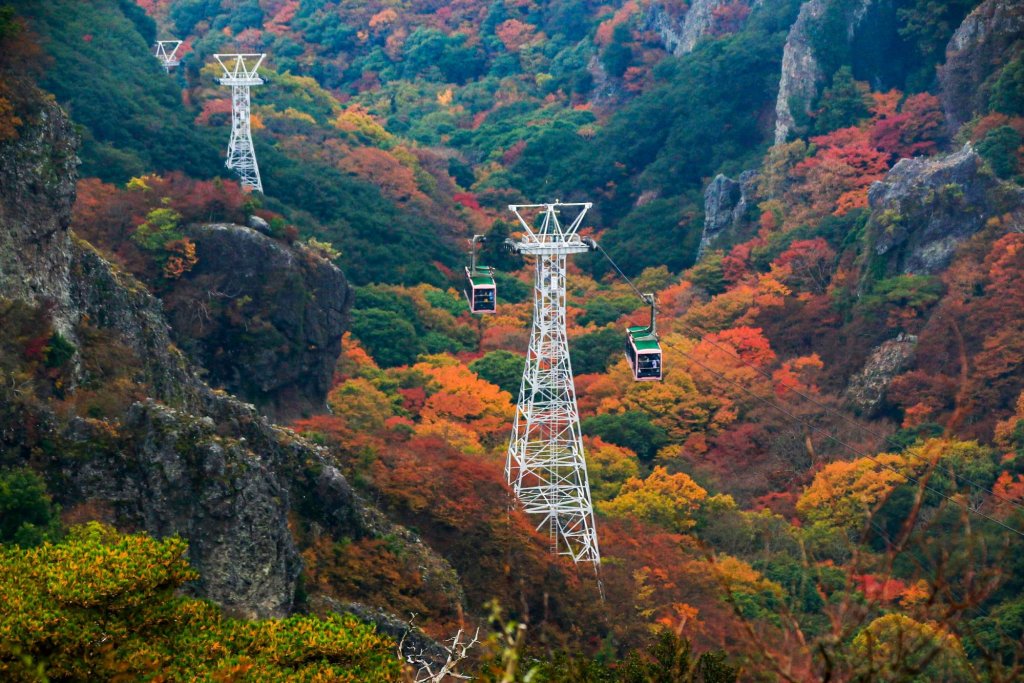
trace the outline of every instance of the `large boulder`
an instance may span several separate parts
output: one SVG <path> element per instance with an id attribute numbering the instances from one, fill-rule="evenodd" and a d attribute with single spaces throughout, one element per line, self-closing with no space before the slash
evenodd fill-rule
<path id="1" fill-rule="evenodd" d="M 999 181 L 969 144 L 958 152 L 943 157 L 903 159 L 892 168 L 883 180 L 873 184 L 869 191 L 870 216 L 867 228 L 871 257 L 884 261 L 868 270 L 876 275 L 915 274 L 933 274 L 942 271 L 950 262 L 957 246 L 981 230 L 990 218 L 1021 211 L 1024 206 L 1024 188 Z"/>
<path id="2" fill-rule="evenodd" d="M 189 234 L 197 246 L 198 264 L 161 296 L 177 342 L 206 372 L 206 381 L 258 406 L 272 416 L 281 419 L 323 411 L 352 300 L 352 292 L 340 269 L 302 244 L 288 245 L 248 227 L 218 224 L 191 227 Z"/>
<path id="3" fill-rule="evenodd" d="M 986 0 L 967 16 L 948 43 L 946 50 L 946 62 L 938 70 L 942 101 L 950 129 L 955 133 L 959 126 L 984 110 L 988 101 L 989 87 L 1003 66 L 1024 50 L 1024 4 L 1016 0 Z"/>
<path id="4" fill-rule="evenodd" d="M 752 206 L 756 180 L 758 176 L 757 171 L 744 171 L 736 181 L 722 174 L 717 175 L 705 190 L 705 217 L 702 235 L 696 258 L 698 260 L 712 247 L 724 237 L 728 235 L 734 239 L 738 237 L 748 210 Z"/>
<path id="5" fill-rule="evenodd" d="M 851 407 L 860 414 L 867 417 L 873 416 L 882 405 L 889 387 L 896 376 L 911 364 L 919 340 L 916 336 L 901 333 L 898 337 L 884 342 L 872 351 L 860 372 L 853 376 L 846 391 L 846 397 Z"/>

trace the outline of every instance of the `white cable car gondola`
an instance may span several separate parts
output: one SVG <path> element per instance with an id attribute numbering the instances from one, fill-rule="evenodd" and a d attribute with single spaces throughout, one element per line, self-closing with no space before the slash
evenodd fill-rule
<path id="1" fill-rule="evenodd" d="M 651 321 L 649 326 L 628 326 L 625 347 L 625 354 L 631 368 L 635 381 L 660 381 L 662 377 L 662 352 L 656 331 L 656 306 L 653 294 L 647 294 L 643 297 L 651 306 Z"/>
<path id="2" fill-rule="evenodd" d="M 482 235 L 475 235 L 471 241 L 471 265 L 465 268 L 467 283 L 464 291 L 471 313 L 492 314 L 496 312 L 496 286 L 493 267 L 485 266 L 479 266 L 476 262 L 476 250 L 478 242 L 483 242 L 487 239 Z"/>

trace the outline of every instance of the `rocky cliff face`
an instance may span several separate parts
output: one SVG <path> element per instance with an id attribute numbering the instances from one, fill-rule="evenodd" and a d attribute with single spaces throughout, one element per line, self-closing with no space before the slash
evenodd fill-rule
<path id="1" fill-rule="evenodd" d="M 694 0 L 685 13 L 681 17 L 669 12 L 663 3 L 653 2 L 649 7 L 647 17 L 647 28 L 658 33 L 666 50 L 676 56 L 686 54 L 692 51 L 700 40 L 713 32 L 716 24 L 715 11 L 724 6 L 733 4 L 731 0 Z M 750 8 L 760 6 L 765 0 L 742 0 L 743 4 Z"/>
<path id="2" fill-rule="evenodd" d="M 70 294 L 69 277 L 72 247 L 67 228 L 75 190 L 73 176 L 77 161 L 77 142 L 70 123 L 55 104 L 42 105 L 24 115 L 29 123 L 21 128 L 18 139 L 0 146 L 0 249 L 0 295 L 9 298 L 46 301 L 52 306 L 56 325 L 62 332 L 70 334 L 74 315 Z"/>
<path id="3" fill-rule="evenodd" d="M 427 587 L 450 597 L 453 614 L 464 601 L 454 570 L 410 533 L 390 523 L 380 512 L 359 499 L 324 450 L 269 422 L 251 406 L 208 387 L 174 343 L 160 304 L 133 276 L 118 271 L 87 244 L 67 232 L 75 184 L 75 141 L 69 122 L 57 106 L 40 97 L 38 107 L 25 113 L 20 139 L 0 145 L 0 298 L 21 300 L 47 313 L 77 347 L 72 371 L 81 385 L 62 387 L 63 404 L 33 393 L 28 383 L 0 382 L 0 464 L 31 465 L 46 475 L 56 499 L 73 519 L 101 518 L 127 529 L 142 529 L 157 535 L 180 534 L 190 542 L 190 561 L 203 575 L 196 592 L 225 605 L 231 613 L 252 617 L 280 616 L 293 610 L 301 563 L 290 524 L 304 525 L 333 538 L 394 538 Z M 82 401 L 84 397 L 101 395 L 104 388 L 95 375 L 113 373 L 121 383 L 102 400 Z M 329 345 L 328 324 L 314 319 L 306 337 Z M 336 287 L 337 298 L 324 304 L 336 319 L 345 306 L 346 287 Z M 307 267 L 337 285 L 337 275 L 313 258 Z M 274 249 L 251 235 L 244 236 L 259 255 L 270 254 Z M 273 273 L 273 257 L 266 270 L 250 273 L 253 278 Z M 298 314 L 310 326 L 310 312 L 300 306 Z M 236 230 L 210 228 L 211 234 Z"/>
<path id="4" fill-rule="evenodd" d="M 170 404 L 196 410 L 201 407 L 205 387 L 200 384 L 189 361 L 170 339 L 168 324 L 159 301 L 153 298 L 145 287 L 129 274 L 117 270 L 88 243 L 73 237 L 68 243 L 69 267 L 59 278 L 68 287 L 60 296 L 67 296 L 70 306 L 65 310 L 70 338 L 77 340 L 83 327 L 105 331 L 124 345 L 138 369 L 133 381 L 144 384 L 148 395 Z M 28 301 L 47 302 L 46 298 L 28 297 Z M 30 271 L 44 263 L 26 264 Z M 66 225 L 62 231 L 64 238 L 68 236 Z M 89 380 L 84 375 L 79 380 Z"/>
<path id="5" fill-rule="evenodd" d="M 946 49 L 946 63 L 939 68 L 938 74 L 941 86 L 941 97 L 950 128 L 954 132 L 974 115 L 983 109 L 988 98 L 988 87 L 1002 66 L 1012 61 L 1014 55 L 1024 51 L 1024 4 L 1011 0 L 987 0 L 970 13 L 952 37 Z"/>
<path id="6" fill-rule="evenodd" d="M 160 537 L 177 533 L 189 540 L 189 559 L 202 573 L 196 592 L 222 604 L 230 613 L 253 617 L 285 615 L 292 609 L 296 581 L 301 568 L 299 554 L 288 528 L 286 514 L 290 495 L 286 480 L 279 475 L 282 448 L 248 443 L 248 439 L 218 435 L 218 424 L 208 416 L 201 417 L 151 401 L 132 405 L 114 437 L 101 441 L 97 425 L 86 422 L 76 423 L 63 439 L 71 449 L 88 453 L 59 461 L 65 489 L 60 497 L 69 503 L 108 510 L 108 520 L 122 528 L 145 530 Z"/>
<path id="7" fill-rule="evenodd" d="M 753 200 L 758 173 L 754 171 L 744 171 L 736 181 L 721 174 L 717 175 L 705 190 L 705 215 L 703 231 L 696 258 L 698 260 L 721 238 L 728 233 L 735 237 Z"/>
<path id="8" fill-rule="evenodd" d="M 874 184 L 869 191 L 870 216 L 867 230 L 872 257 L 884 262 L 872 272 L 888 275 L 900 273 L 930 274 L 940 272 L 949 264 L 957 246 L 982 229 L 990 217 L 1024 211 L 1024 189 L 998 180 L 986 169 L 977 153 L 968 144 L 960 152 L 937 158 L 903 159 L 892 168 L 883 181 Z"/>
<path id="9" fill-rule="evenodd" d="M 789 32 L 783 54 L 782 71 L 776 107 L 775 143 L 784 143 L 797 125 L 797 116 L 809 116 L 812 105 L 825 81 L 831 74 L 823 73 L 814 51 L 812 32 L 815 24 L 821 22 L 826 13 L 843 0 L 809 0 L 802 5 L 797 18 Z M 847 18 L 845 41 L 852 41 L 856 29 L 874 0 L 858 0 Z M 834 40 L 843 40 L 844 36 L 835 36 Z"/>
<path id="10" fill-rule="evenodd" d="M 258 406 L 280 420 L 323 410 L 353 297 L 345 278 L 338 268 L 302 245 L 289 246 L 249 228 L 235 225 L 207 225 L 190 228 L 189 235 L 197 245 L 198 264 L 162 296 L 175 341 L 206 370 L 206 381 Z"/>

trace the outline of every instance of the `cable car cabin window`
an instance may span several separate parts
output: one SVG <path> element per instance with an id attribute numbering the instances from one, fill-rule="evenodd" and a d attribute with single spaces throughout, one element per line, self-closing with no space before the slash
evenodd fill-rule
<path id="1" fill-rule="evenodd" d="M 636 368 L 636 353 L 631 337 L 627 335 L 625 346 L 625 354 L 628 362 L 631 368 Z"/>
<path id="2" fill-rule="evenodd" d="M 496 308 L 496 292 L 494 287 L 473 287 L 473 293 L 472 312 L 495 312 Z"/>
<path id="3" fill-rule="evenodd" d="M 638 355 L 635 372 L 635 379 L 642 380 L 661 380 L 661 354 L 657 352 L 652 353 L 642 353 Z"/>

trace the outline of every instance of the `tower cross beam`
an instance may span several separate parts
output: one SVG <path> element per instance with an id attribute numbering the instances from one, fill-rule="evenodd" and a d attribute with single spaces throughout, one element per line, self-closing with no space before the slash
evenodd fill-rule
<path id="1" fill-rule="evenodd" d="M 222 85 L 261 85 L 265 82 L 258 76 L 258 70 L 265 58 L 266 54 L 215 54 L 214 56 L 224 71 L 224 75 L 219 80 Z"/>
<path id="2" fill-rule="evenodd" d="M 590 250 L 576 233 L 593 203 L 564 203 L 556 202 L 549 204 L 512 205 L 508 207 L 516 216 L 523 229 L 523 236 L 518 245 L 520 253 L 538 254 L 543 253 L 581 253 L 575 249 L 580 248 L 584 251 Z M 577 209 L 577 214 L 568 226 L 564 226 L 557 215 L 564 209 Z M 539 216 L 543 216 L 540 226 L 534 228 L 522 212 L 540 209 Z"/>
<path id="3" fill-rule="evenodd" d="M 180 65 L 180 59 L 177 55 L 178 50 L 182 44 L 182 40 L 161 40 L 156 42 L 155 57 L 161 62 L 168 74 L 172 68 Z"/>

